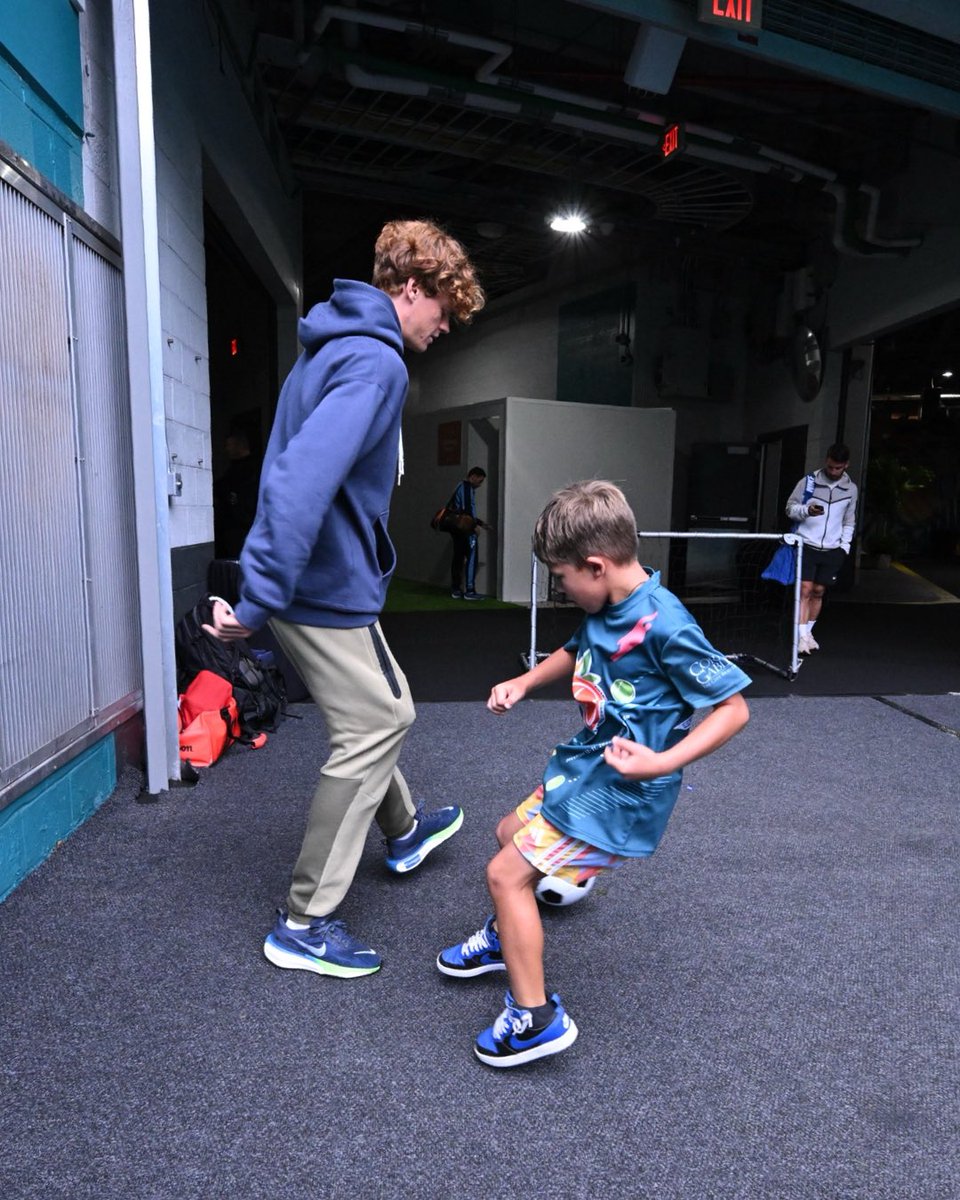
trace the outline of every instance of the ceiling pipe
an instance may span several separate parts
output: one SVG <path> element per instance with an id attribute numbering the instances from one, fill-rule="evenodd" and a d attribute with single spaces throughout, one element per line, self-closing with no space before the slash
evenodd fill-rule
<path id="1" fill-rule="evenodd" d="M 390 93 L 428 98 L 437 96 L 437 86 L 420 80 L 370 72 L 356 64 L 347 62 L 343 66 L 344 76 L 350 85 L 359 89 L 384 91 Z M 520 102 L 499 100 L 495 97 L 466 92 L 457 92 L 457 97 L 462 103 L 505 115 L 515 116 L 521 114 L 522 108 Z"/>
<path id="2" fill-rule="evenodd" d="M 891 239 L 875 236 L 875 228 L 880 200 L 880 190 L 875 186 L 867 184 L 859 184 L 859 190 L 868 196 L 868 206 L 864 224 L 864 239 L 871 245 L 893 249 L 909 249 L 919 247 L 924 242 L 922 237 L 899 239 Z"/>
<path id="3" fill-rule="evenodd" d="M 489 57 L 474 73 L 477 83 L 615 116 L 644 120 L 656 127 L 656 133 L 558 112 L 552 117 L 556 123 L 647 146 L 656 145 L 666 120 L 657 113 L 634 113 L 581 94 L 505 79 L 495 71 L 514 51 L 509 43 L 342 6 L 326 5 L 320 9 L 312 30 L 318 40 L 334 19 L 402 33 L 421 34 L 486 53 Z M 794 183 L 806 178 L 823 180 L 823 189 L 835 197 L 837 204 L 833 243 L 838 250 L 867 256 L 904 251 L 922 244 L 922 239 L 880 239 L 873 234 L 880 189 L 863 183 L 856 188 L 868 196 L 867 218 L 863 234 L 848 227 L 850 188 L 837 183 L 837 172 L 758 143 L 746 143 L 734 136 L 692 122 L 685 126 L 687 133 L 728 146 L 740 143 L 751 149 L 756 157 L 727 150 L 717 150 L 687 141 L 687 155 L 762 174 L 771 173 L 772 164 L 788 170 Z M 344 69 L 350 86 L 429 98 L 434 89 L 422 81 L 368 72 L 348 62 Z M 458 93 L 463 103 L 512 116 L 522 111 L 522 105 L 480 93 Z"/>
<path id="4" fill-rule="evenodd" d="M 483 51 L 489 55 L 489 59 L 476 74 L 477 81 L 482 81 L 481 71 L 492 72 L 512 53 L 512 46 L 476 35 L 461 33 L 415 22 L 410 22 L 383 14 L 368 13 L 357 9 L 333 5 L 325 5 L 320 10 L 313 26 L 314 36 L 319 39 L 333 20 L 340 20 L 353 25 L 361 24 L 394 32 L 424 34 L 449 43 Z"/>
<path id="5" fill-rule="evenodd" d="M 823 190 L 834 197 L 836 202 L 836 218 L 833 236 L 833 245 L 840 251 L 867 256 L 876 256 L 902 254 L 922 244 L 922 238 L 897 240 L 877 239 L 873 233 L 876 205 L 879 195 L 878 189 L 864 185 L 854 188 L 838 183 L 826 183 Z M 862 234 L 855 229 L 856 216 L 852 203 L 858 191 L 868 195 L 868 216 L 865 230 Z"/>

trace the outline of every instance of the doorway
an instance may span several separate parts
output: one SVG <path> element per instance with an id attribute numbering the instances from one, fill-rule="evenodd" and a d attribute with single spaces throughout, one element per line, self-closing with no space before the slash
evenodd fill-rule
<path id="1" fill-rule="evenodd" d="M 260 467 L 276 403 L 276 305 L 215 213 L 204 205 L 204 227 L 210 375 L 210 421 L 214 500 L 215 557 L 236 559 L 255 510 Z"/>
<path id="2" fill-rule="evenodd" d="M 960 308 L 954 308 L 876 339 L 870 410 L 870 436 L 862 515 L 865 549 L 872 554 L 890 553 L 953 592 L 960 584 L 960 355 L 956 352 L 960 335 Z"/>
<path id="3" fill-rule="evenodd" d="M 806 461 L 808 426 L 791 427 L 766 434 L 759 438 L 762 451 L 758 532 L 771 533 L 787 530 L 790 524 L 785 515 L 786 502 L 795 485 L 806 474 Z"/>
<path id="4" fill-rule="evenodd" d="M 486 479 L 476 498 L 478 516 L 492 528 L 478 530 L 478 547 L 477 590 L 485 595 L 499 597 L 501 590 L 499 544 L 500 514 L 500 445 L 502 418 L 497 415 L 469 421 L 467 425 L 466 448 L 467 470 L 477 465 L 486 472 Z"/>

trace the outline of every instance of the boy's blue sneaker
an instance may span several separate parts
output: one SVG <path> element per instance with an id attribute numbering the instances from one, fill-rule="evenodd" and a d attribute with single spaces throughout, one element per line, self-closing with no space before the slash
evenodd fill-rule
<path id="1" fill-rule="evenodd" d="M 536 1031 L 532 1030 L 532 1015 L 530 1010 L 517 1006 L 509 990 L 505 997 L 506 1007 L 493 1025 L 481 1033 L 475 1042 L 475 1053 L 482 1062 L 497 1068 L 506 1068 L 524 1064 L 563 1051 L 575 1041 L 578 1035 L 578 1029 L 563 1007 L 557 994 L 549 996 L 555 1008 L 553 1020 L 544 1028 Z"/>
<path id="2" fill-rule="evenodd" d="M 411 832 L 403 837 L 386 839 L 387 850 L 386 865 L 394 873 L 406 873 L 417 868 L 431 852 L 455 834 L 462 824 L 464 814 L 460 806 L 448 806 L 429 813 L 424 813 L 422 808 L 418 808 L 416 814 L 417 824 Z"/>
<path id="3" fill-rule="evenodd" d="M 299 969 L 346 978 L 372 974 L 381 968 L 381 957 L 377 952 L 348 934 L 343 922 L 326 918 L 312 918 L 307 929 L 290 929 L 286 923 L 287 911 L 280 909 L 274 928 L 265 940 L 263 951 L 266 958 L 276 966 L 289 969 Z"/>
<path id="4" fill-rule="evenodd" d="M 494 916 L 490 916 L 482 928 L 475 933 L 463 943 L 441 951 L 437 958 L 437 966 L 440 971 L 448 976 L 466 978 L 506 969 L 502 954 L 498 935 L 493 926 Z"/>

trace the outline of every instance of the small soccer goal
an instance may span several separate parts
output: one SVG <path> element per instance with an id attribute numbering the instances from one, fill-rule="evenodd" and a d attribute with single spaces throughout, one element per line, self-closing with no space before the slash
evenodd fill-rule
<path id="1" fill-rule="evenodd" d="M 696 619 L 710 642 L 731 661 L 768 670 L 790 681 L 796 677 L 800 666 L 797 641 L 797 622 L 799 614 L 802 541 L 793 534 L 754 534 L 698 531 L 688 533 L 639 531 L 639 561 L 646 567 L 660 572 L 661 582 L 675 594 Z M 546 569 L 533 556 L 531 571 L 531 633 L 529 650 L 520 656 L 528 669 L 548 653 L 538 648 L 538 619 L 544 607 L 567 605 L 566 599 L 556 588 Z M 794 581 L 787 585 L 762 578 L 762 573 L 780 544 L 791 547 L 794 557 Z"/>

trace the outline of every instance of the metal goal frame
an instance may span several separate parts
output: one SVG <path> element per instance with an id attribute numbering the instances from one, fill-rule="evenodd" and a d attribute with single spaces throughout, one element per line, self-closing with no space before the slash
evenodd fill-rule
<path id="1" fill-rule="evenodd" d="M 801 664 L 798 650 L 803 540 L 795 533 L 772 534 L 754 533 L 731 533 L 724 531 L 695 531 L 687 532 L 638 530 L 637 538 L 689 539 L 711 539 L 763 541 L 771 542 L 771 552 L 779 545 L 784 544 L 793 548 L 795 557 L 792 606 L 793 614 L 789 664 L 784 668 L 747 652 L 730 653 L 724 656 L 735 662 L 750 661 L 790 681 L 796 680 Z M 528 651 L 520 654 L 521 661 L 528 670 L 548 656 L 548 652 L 537 650 L 538 623 L 538 607 L 542 602 L 540 596 L 540 575 L 542 567 L 535 554 L 531 554 L 530 616 L 530 639 Z"/>

